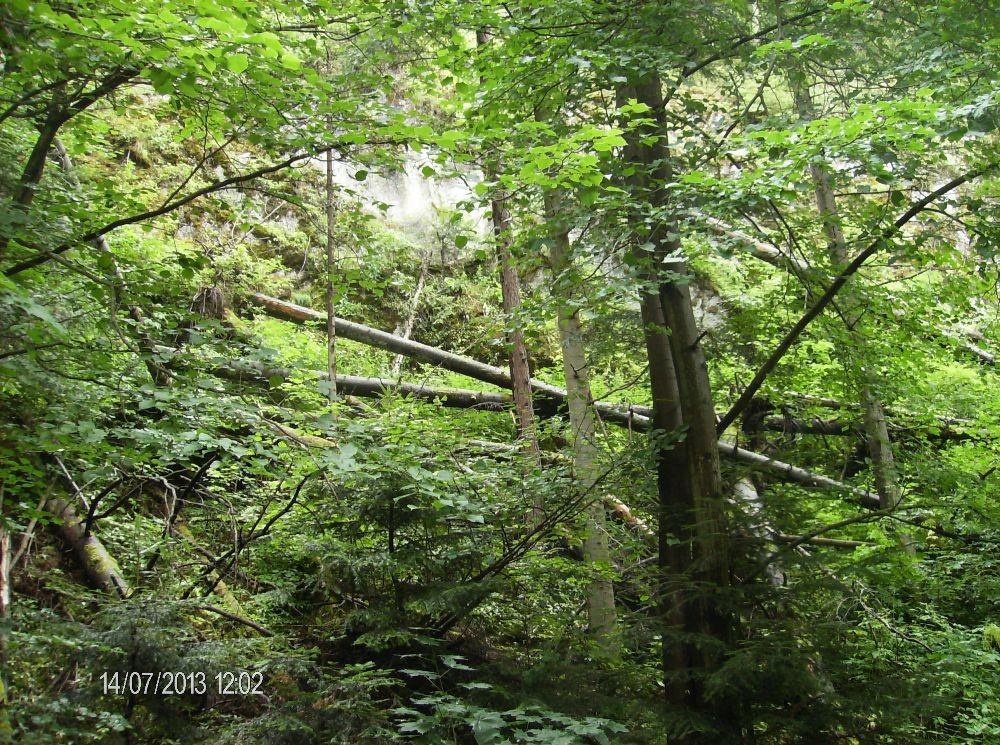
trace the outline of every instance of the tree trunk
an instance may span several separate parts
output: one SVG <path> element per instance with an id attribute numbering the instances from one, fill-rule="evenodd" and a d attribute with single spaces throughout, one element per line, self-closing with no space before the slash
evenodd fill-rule
<path id="1" fill-rule="evenodd" d="M 874 392 L 875 376 L 865 365 L 859 372 L 862 378 L 860 397 L 865 431 L 881 508 L 885 509 L 897 506 L 901 497 L 898 475 L 882 401 Z M 818 212 L 827 241 L 831 261 L 838 270 L 850 262 L 848 246 L 842 228 L 834 191 L 828 173 L 823 163 L 813 162 L 810 166 Z M 805 121 L 815 117 L 815 108 L 804 73 L 792 70 L 789 76 L 798 114 Z M 856 292 L 850 287 L 845 290 L 845 304 L 850 312 L 862 302 Z M 852 346 L 863 350 L 867 341 L 851 327 L 850 332 Z"/>
<path id="2" fill-rule="evenodd" d="M 677 255 L 679 244 L 676 222 L 661 216 L 646 232 L 633 238 L 633 246 L 652 242 L 654 265 L 646 253 L 633 248 L 633 264 L 645 268 L 640 294 L 654 405 L 653 421 L 658 449 L 658 489 L 660 502 L 661 600 L 665 624 L 683 631 L 680 639 L 664 632 L 663 672 L 667 703 L 712 715 L 726 729 L 734 728 L 734 708 L 724 695 L 709 701 L 704 688 L 705 676 L 719 667 L 732 633 L 732 621 L 720 596 L 729 583 L 728 549 L 714 411 L 707 371 L 684 274 L 687 268 Z M 648 106 L 652 122 L 629 134 L 625 156 L 633 170 L 626 180 L 632 197 L 647 202 L 654 213 L 664 214 L 670 206 L 664 186 L 671 180 L 661 86 L 657 72 L 647 72 L 619 90 L 619 101 L 633 99 Z M 679 738 L 680 744 L 697 742 L 698 734 Z M 644 225 L 640 215 L 632 215 L 631 224 Z M 658 273 L 666 264 L 671 272 L 665 277 Z"/>
<path id="3" fill-rule="evenodd" d="M 333 171 L 333 149 L 326 151 L 326 182 L 325 186 L 326 208 L 326 251 L 325 274 L 325 301 L 327 344 L 327 367 L 329 386 L 328 393 L 331 404 L 337 400 L 337 368 L 336 351 L 337 333 L 334 306 L 335 297 L 334 286 L 335 257 L 334 244 L 334 231 L 335 209 Z"/>
<path id="4" fill-rule="evenodd" d="M 429 257 L 425 255 L 422 261 L 417 283 L 411 301 L 409 313 L 403 325 L 398 327 L 395 334 L 406 341 L 410 338 L 418 311 L 421 298 L 425 286 L 429 263 Z M 405 355 L 397 354 L 393 361 L 391 371 L 394 378 L 400 375 L 402 363 Z"/>
<path id="5" fill-rule="evenodd" d="M 160 387 L 168 387 L 172 382 L 170 374 L 162 364 L 156 361 L 156 344 L 146 330 L 146 320 L 140 309 L 128 300 L 128 287 L 123 274 L 117 263 L 105 236 L 101 235 L 93 238 L 92 243 L 96 249 L 110 260 L 111 287 L 114 310 L 123 305 L 135 325 L 135 330 L 146 368 L 154 384 Z M 60 140 L 56 137 L 51 144 L 66 179 L 75 190 L 81 190 L 80 182 L 69 154 Z"/>
<path id="6" fill-rule="evenodd" d="M 509 366 L 518 436 L 530 458 L 530 464 L 537 468 L 541 466 L 541 455 L 537 436 L 529 360 L 523 332 L 516 315 L 521 303 L 520 284 L 511 249 L 512 242 L 510 213 L 501 193 L 494 192 L 491 199 L 491 219 L 500 274 L 503 308 L 507 325 L 506 340 L 509 351 Z M 544 519 L 544 497 L 540 491 L 535 494 L 528 523 L 537 527 Z M 496 183 L 501 166 L 488 162 L 484 168 L 487 182 Z M 487 31 L 479 29 L 476 36 L 478 48 L 484 48 L 491 37 Z"/>
<path id="7" fill-rule="evenodd" d="M 3 258 L 14 232 L 27 218 L 43 174 L 48 154 L 59 130 L 65 120 L 63 111 L 59 108 L 52 111 L 39 128 L 39 135 L 34 145 L 17 186 L 11 198 L 12 214 L 18 216 L 17 221 L 12 224 L 4 232 L 0 233 L 0 258 Z"/>
<path id="8" fill-rule="evenodd" d="M 340 337 L 410 357 L 508 390 L 512 389 L 513 383 L 509 371 L 440 349 L 340 318 L 337 322 L 337 331 Z M 325 323 L 325 313 L 257 293 L 250 298 L 252 302 L 261 307 L 269 314 L 280 319 L 297 323 Z M 536 396 L 546 397 L 552 400 L 559 400 L 565 397 L 565 390 L 531 378 L 530 385 Z"/>
<path id="9" fill-rule="evenodd" d="M 516 320 L 516 314 L 521 304 L 520 284 L 511 250 L 511 226 L 510 213 L 502 196 L 495 193 L 491 200 L 491 219 L 501 277 L 502 302 L 507 324 L 511 327 L 505 336 L 509 349 L 509 363 L 512 391 L 519 438 L 525 445 L 535 465 L 540 465 L 540 452 L 535 425 L 533 400 L 529 362 L 523 331 Z M 493 165 L 486 165 L 486 180 L 496 183 L 499 169 Z M 544 505 L 540 494 L 534 504 L 534 522 L 540 520 Z M 480 29 L 477 33 L 477 44 L 482 48 L 489 40 L 489 33 Z"/>
<path id="10" fill-rule="evenodd" d="M 573 449 L 575 488 L 587 496 L 585 537 L 583 547 L 584 560 L 595 565 L 595 574 L 587 588 L 587 605 L 589 628 L 603 654 L 610 657 L 618 655 L 619 644 L 613 582 L 607 574 L 613 566 L 608 545 L 605 506 L 598 493 L 600 472 L 598 461 L 599 451 L 596 441 L 596 416 L 589 385 L 589 372 L 582 329 L 577 308 L 569 302 L 573 287 L 567 287 L 567 274 L 571 268 L 570 246 L 568 227 L 563 224 L 556 196 L 545 195 L 546 215 L 551 224 L 552 244 L 550 255 L 551 268 L 555 284 L 568 288 L 559 297 L 558 322 L 566 383 L 566 396 Z"/>
<path id="11" fill-rule="evenodd" d="M 0 520 L 0 745 L 5 745 L 11 741 L 12 735 L 12 727 L 10 722 L 6 672 L 7 668 L 8 625 L 10 617 L 11 592 L 10 585 L 12 572 L 11 561 L 11 536 Z M 2 489 L 0 489 L 0 503 L 2 503 Z"/>
<path id="12" fill-rule="evenodd" d="M 520 327 L 514 326 L 507 333 L 507 342 L 510 348 L 510 376 L 520 439 L 524 442 L 536 463 L 539 459 L 539 449 L 535 426 L 529 362 L 523 331 Z M 509 213 L 502 199 L 494 198 L 491 205 L 492 222 L 501 272 L 502 301 L 507 324 L 516 324 L 515 316 L 521 304 L 520 286 L 511 251 L 511 226 Z M 541 504 L 536 504 L 536 509 L 541 509 Z"/>
<path id="13" fill-rule="evenodd" d="M 74 552 L 89 581 L 93 587 L 105 590 L 124 598 L 130 594 L 131 590 L 117 562 L 107 551 L 101 541 L 92 534 L 85 532 L 83 524 L 72 507 L 66 500 L 57 498 L 47 500 L 46 509 L 61 520 L 61 524 L 53 526 L 56 532 Z"/>

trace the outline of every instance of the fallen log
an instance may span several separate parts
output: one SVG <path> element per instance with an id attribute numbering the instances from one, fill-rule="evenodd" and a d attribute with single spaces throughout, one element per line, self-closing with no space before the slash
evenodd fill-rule
<path id="1" fill-rule="evenodd" d="M 406 356 L 509 390 L 512 382 L 508 371 L 479 361 L 401 337 L 338 317 L 337 322 L 338 334 L 343 338 Z M 325 314 L 312 309 L 257 293 L 251 296 L 252 301 L 274 317 L 300 324 L 325 322 Z M 530 382 L 535 398 L 535 409 L 539 414 L 553 413 L 564 405 L 567 395 L 565 390 L 532 378 Z M 595 406 L 602 420 L 628 426 L 636 409 L 596 401 Z M 339 375 L 337 380 L 338 390 L 342 380 Z M 364 396 L 363 391 L 352 395 Z M 457 403 L 457 407 L 468 408 Z"/>
<path id="2" fill-rule="evenodd" d="M 506 370 L 338 317 L 338 332 L 342 337 L 426 362 L 508 390 L 511 386 L 510 374 Z M 361 378 L 337 375 L 337 388 L 347 394 L 363 397 L 377 396 L 392 391 L 420 399 L 440 401 L 445 407 L 505 410 L 511 406 L 512 397 L 503 393 L 491 393 L 457 389 L 438 389 L 374 378 Z M 766 417 L 760 425 L 766 430 L 809 434 L 854 435 L 860 426 L 850 422 L 789 419 L 782 417 Z M 301 324 L 325 322 L 325 313 L 257 293 L 251 299 L 273 317 Z M 604 422 L 638 428 L 639 419 L 651 417 L 651 407 L 645 406 L 595 402 L 595 407 Z M 551 416 L 558 412 L 566 400 L 565 390 L 532 378 L 531 383 L 535 395 L 535 410 L 540 416 Z M 936 436 L 945 439 L 963 440 L 974 436 L 950 426 L 966 424 L 965 420 L 937 417 L 944 426 Z M 807 403 L 835 408 L 840 402 L 804 396 L 799 399 Z M 247 374 L 259 374 L 264 366 L 253 367 L 256 363 L 241 362 L 236 364 L 248 366 Z M 232 377 L 236 370 L 220 370 L 224 376 Z M 908 416 L 902 412 L 890 412 L 895 416 Z"/>
<path id="3" fill-rule="evenodd" d="M 846 492 L 856 497 L 863 506 L 875 509 L 879 508 L 878 496 L 869 492 L 830 478 L 769 457 L 762 454 L 740 448 L 733 443 L 719 440 L 720 455 L 741 463 L 777 473 L 787 480 L 809 486 L 828 488 Z"/>
<path id="4" fill-rule="evenodd" d="M 74 553 L 92 587 L 103 590 L 122 599 L 128 598 L 132 591 L 117 562 L 98 538 L 85 530 L 83 523 L 70 503 L 62 498 L 47 499 L 44 508 L 60 520 L 52 525 L 54 531 Z M 265 636 L 274 636 L 268 629 L 236 613 L 210 605 L 200 605 L 198 609 L 211 612 L 254 629 Z"/>
<path id="5" fill-rule="evenodd" d="M 762 419 L 759 424 L 760 429 L 772 432 L 829 436 L 860 436 L 864 434 L 862 421 L 826 420 L 817 418 L 807 419 L 795 417 L 771 416 Z M 939 440 L 962 441 L 976 439 L 987 439 L 992 437 L 987 430 L 977 432 L 960 429 L 948 424 L 929 425 L 915 422 L 912 427 L 898 422 L 888 424 L 888 430 L 899 437 L 926 431 L 927 438 Z"/>
<path id="6" fill-rule="evenodd" d="M 835 399 L 790 392 L 784 392 L 783 397 L 794 401 L 806 406 L 814 406 L 839 411 L 861 412 L 861 405 L 855 402 L 846 402 Z M 897 421 L 891 425 L 898 429 L 905 430 L 915 429 L 926 423 L 927 415 L 895 407 L 886 407 L 885 413 Z M 946 429 L 955 427 L 957 432 L 976 424 L 973 420 L 951 416 L 934 414 L 929 416 Z M 795 404 L 789 404 L 787 408 L 792 408 Z"/>
<path id="7" fill-rule="evenodd" d="M 122 573 L 120 567 L 98 538 L 85 530 L 82 522 L 73 507 L 64 499 L 55 498 L 46 500 L 46 509 L 58 518 L 60 522 L 53 525 L 54 530 L 74 552 L 89 581 L 94 587 L 105 590 L 125 599 L 132 591 Z"/>
<path id="8" fill-rule="evenodd" d="M 401 339 L 385 332 L 338 318 L 338 331 L 345 338 L 405 355 L 438 365 L 445 369 L 502 387 L 511 388 L 510 374 L 499 368 L 413 341 Z M 733 443 L 719 440 L 720 454 L 733 460 L 781 474 L 788 480 L 803 484 L 845 491 L 857 497 L 865 507 L 878 507 L 878 498 L 868 492 L 757 453 L 740 448 Z M 309 308 L 289 303 L 257 293 L 252 296 L 253 301 L 275 317 L 299 323 L 319 322 L 325 320 L 325 315 Z M 645 407 L 617 406 L 595 401 L 595 408 L 604 421 L 630 429 L 646 432 L 650 427 L 650 416 L 639 412 Z M 567 399 L 566 390 L 532 379 L 531 384 L 539 399 L 549 399 L 559 406 Z M 540 406 L 539 413 L 545 414 Z"/>
<path id="9" fill-rule="evenodd" d="M 492 411 L 505 411 L 513 405 L 513 399 L 509 394 L 476 391 L 463 389 L 439 388 L 384 379 L 337 374 L 337 390 L 342 394 L 367 398 L 378 397 L 389 394 L 397 394 L 423 400 L 440 402 L 444 407 Z M 243 360 L 230 360 L 214 368 L 212 372 L 218 377 L 239 382 L 262 384 L 274 379 L 288 380 L 293 372 L 285 368 L 267 366 L 262 363 Z M 542 408 L 542 412 L 550 410 L 554 413 L 556 408 L 555 402 L 547 402 L 553 405 Z M 316 380 L 329 380 L 327 373 L 317 373 Z M 338 330 L 343 320 L 338 318 Z"/>
<path id="10" fill-rule="evenodd" d="M 800 260 L 783 252 L 775 246 L 768 244 L 732 227 L 721 220 L 698 212 L 696 216 L 703 224 L 713 232 L 736 243 L 741 245 L 755 257 L 780 269 L 789 270 L 802 274 L 807 273 L 812 269 L 806 261 Z"/>
<path id="11" fill-rule="evenodd" d="M 499 368 L 373 328 L 338 317 L 338 335 L 350 340 L 416 359 L 507 389 L 511 386 L 510 374 Z M 283 320 L 301 324 L 325 322 L 325 313 L 258 293 L 251 296 L 253 302 L 264 309 L 268 314 Z M 558 395 L 559 389 L 537 381 L 532 381 L 533 386 Z"/>
<path id="12" fill-rule="evenodd" d="M 370 378 L 337 375 L 338 389 L 349 395 L 364 397 L 377 397 L 390 393 L 409 395 L 421 400 L 436 401 L 447 407 L 495 411 L 504 411 L 513 404 L 510 395 L 457 389 L 443 389 Z M 787 480 L 807 486 L 836 489 L 857 496 L 863 505 L 877 507 L 879 499 L 868 492 L 832 479 L 737 446 L 733 443 L 719 440 L 720 455 L 735 461 L 777 473 Z M 219 377 L 243 383 L 266 384 L 275 379 L 288 380 L 292 372 L 284 368 L 271 367 L 255 362 L 234 360 L 214 366 L 213 373 Z M 607 419 L 610 423 L 639 432 L 649 431 L 650 418 L 638 412 L 649 408 L 634 406 L 625 411 L 606 404 L 598 405 L 598 411 L 611 409 L 618 414 L 628 414 Z M 537 413 L 542 416 L 552 416 L 558 407 L 540 407 Z M 316 373 L 317 380 L 325 379 L 325 373 Z"/>

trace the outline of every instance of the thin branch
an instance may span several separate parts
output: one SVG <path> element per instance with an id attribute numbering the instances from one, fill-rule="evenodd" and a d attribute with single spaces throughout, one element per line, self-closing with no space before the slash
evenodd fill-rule
<path id="1" fill-rule="evenodd" d="M 212 605 L 203 604 L 196 607 L 202 610 L 209 611 L 227 619 L 246 626 L 255 630 L 265 637 L 272 637 L 275 635 L 270 630 L 256 622 L 223 609 Z"/>
<path id="2" fill-rule="evenodd" d="M 996 168 L 1000 161 L 991 161 L 985 165 L 969 171 L 953 179 L 916 202 L 891 225 L 882 231 L 834 280 L 826 291 L 812 307 L 801 317 L 758 371 L 737 401 L 718 423 L 717 431 L 720 435 L 740 416 L 758 392 L 766 379 L 806 328 L 833 300 L 846 283 L 873 254 L 877 252 L 909 222 L 938 198 L 960 186 Z"/>
<path id="3" fill-rule="evenodd" d="M 275 164 L 241 175 L 219 181 L 197 190 L 183 197 L 164 204 L 157 208 L 116 220 L 45 252 L 25 260 L 5 270 L 4 276 L 12 276 L 47 262 L 55 256 L 63 253 L 81 244 L 93 241 L 118 228 L 158 217 L 173 211 L 203 196 L 280 171 L 312 156 L 311 152 L 297 154 Z"/>

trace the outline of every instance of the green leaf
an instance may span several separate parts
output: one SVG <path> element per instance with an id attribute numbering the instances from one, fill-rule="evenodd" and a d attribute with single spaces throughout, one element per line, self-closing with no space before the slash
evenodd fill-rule
<path id="1" fill-rule="evenodd" d="M 237 53 L 227 57 L 226 64 L 229 70 L 234 73 L 239 74 L 245 71 L 249 65 L 249 56 L 243 53 Z"/>

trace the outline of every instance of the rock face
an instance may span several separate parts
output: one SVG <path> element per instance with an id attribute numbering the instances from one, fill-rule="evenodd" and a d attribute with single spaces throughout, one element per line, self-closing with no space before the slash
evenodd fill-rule
<path id="1" fill-rule="evenodd" d="M 425 154 L 408 150 L 405 155 L 402 170 L 382 175 L 370 173 L 361 182 L 354 177 L 359 168 L 355 165 L 338 161 L 334 163 L 334 181 L 338 186 L 353 191 L 368 205 L 387 204 L 388 208 L 384 214 L 387 220 L 405 232 L 417 235 L 431 233 L 440 222 L 438 215 L 441 210 L 455 210 L 460 203 L 479 201 L 472 189 L 483 179 L 480 172 L 471 170 L 459 178 L 426 177 L 421 170 L 428 166 L 438 169 Z M 489 227 L 485 209 L 476 209 L 470 216 L 479 235 L 485 235 Z M 317 169 L 325 170 L 325 160 L 319 158 L 313 162 Z"/>

